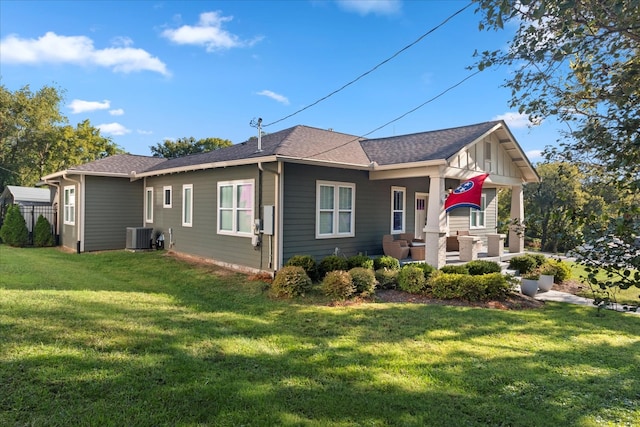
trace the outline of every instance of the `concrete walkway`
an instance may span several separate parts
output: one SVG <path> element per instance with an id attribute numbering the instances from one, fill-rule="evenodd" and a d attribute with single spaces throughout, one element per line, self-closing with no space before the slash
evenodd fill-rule
<path id="1" fill-rule="evenodd" d="M 567 303 L 592 307 L 596 308 L 592 299 L 582 297 L 568 293 L 554 290 L 553 289 L 546 292 L 539 292 L 533 297 L 536 299 L 542 301 L 550 301 Z M 636 312 L 625 310 L 623 304 L 615 304 L 606 308 L 608 309 L 640 316 L 640 312 L 636 311 Z"/>

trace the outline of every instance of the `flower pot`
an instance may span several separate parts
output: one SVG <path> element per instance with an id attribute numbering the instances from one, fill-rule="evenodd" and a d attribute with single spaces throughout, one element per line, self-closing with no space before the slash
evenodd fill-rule
<path id="1" fill-rule="evenodd" d="M 538 287 L 540 292 L 545 292 L 549 291 L 552 287 L 554 282 L 554 276 L 552 275 L 546 275 L 542 274 L 544 275 L 540 275 L 540 278 L 538 282 Z"/>
<path id="2" fill-rule="evenodd" d="M 521 293 L 528 296 L 533 297 L 535 296 L 538 290 L 538 280 L 531 279 L 527 279 L 523 278 L 520 285 Z"/>

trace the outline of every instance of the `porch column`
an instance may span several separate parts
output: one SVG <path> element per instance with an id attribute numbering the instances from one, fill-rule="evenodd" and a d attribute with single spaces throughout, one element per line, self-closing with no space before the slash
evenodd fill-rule
<path id="1" fill-rule="evenodd" d="M 511 210 L 510 215 L 512 224 L 509 228 L 509 249 L 510 253 L 520 253 L 524 252 L 524 225 L 523 227 L 524 215 L 523 188 L 522 185 L 512 186 Z"/>
<path id="2" fill-rule="evenodd" d="M 446 236 L 447 232 L 446 215 L 444 209 L 445 187 L 445 182 L 443 168 L 441 167 L 437 176 L 430 176 L 430 183 L 426 226 L 424 227 L 425 239 L 425 262 L 436 268 L 440 268 L 446 264 Z"/>

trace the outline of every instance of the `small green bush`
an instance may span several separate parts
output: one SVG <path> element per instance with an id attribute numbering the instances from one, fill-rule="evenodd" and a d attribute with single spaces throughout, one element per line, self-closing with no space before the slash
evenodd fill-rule
<path id="1" fill-rule="evenodd" d="M 500 273 L 491 273 L 483 275 L 475 275 L 453 274 L 443 273 L 433 277 L 430 284 L 432 293 L 436 298 L 447 299 L 462 299 L 473 302 L 478 301 L 484 301 L 492 299 L 504 299 L 511 291 L 512 285 L 508 279 Z"/>
<path id="2" fill-rule="evenodd" d="M 413 293 L 420 293 L 426 290 L 427 281 L 423 270 L 413 264 L 408 264 L 403 266 L 398 275 L 398 288 L 406 292 Z"/>
<path id="3" fill-rule="evenodd" d="M 378 283 L 378 287 L 382 289 L 393 289 L 397 288 L 397 281 L 399 270 L 397 269 L 392 269 L 382 268 L 375 271 L 375 277 Z"/>
<path id="4" fill-rule="evenodd" d="M 473 260 L 466 264 L 469 274 L 474 275 L 482 275 L 492 273 L 500 273 L 502 270 L 500 266 L 497 262 L 484 260 Z"/>
<path id="5" fill-rule="evenodd" d="M 440 270 L 442 273 L 453 274 L 469 274 L 469 271 L 465 265 L 446 265 L 442 267 L 441 266 Z"/>
<path id="6" fill-rule="evenodd" d="M 279 297 L 292 298 L 298 296 L 304 296 L 305 292 L 311 289 L 312 284 L 311 280 L 303 268 L 298 266 L 286 266 L 278 271 L 272 284 L 271 283 L 270 293 L 272 296 Z"/>
<path id="7" fill-rule="evenodd" d="M 23 216 L 18 205 L 9 205 L 7 210 L 3 225 L 0 229 L 0 237 L 3 242 L 11 246 L 20 247 L 26 246 L 29 241 L 28 230 Z"/>
<path id="8" fill-rule="evenodd" d="M 54 246 L 54 239 L 52 233 L 52 228 L 50 223 L 43 215 L 39 215 L 38 219 L 35 226 L 34 237 L 34 245 L 40 247 Z"/>
<path id="9" fill-rule="evenodd" d="M 509 261 L 509 268 L 514 270 L 518 270 L 521 275 L 527 274 L 533 270 L 537 267 L 537 262 L 535 258 L 527 254 L 528 255 L 522 255 L 513 257 Z"/>
<path id="10" fill-rule="evenodd" d="M 412 265 L 416 266 L 422 270 L 424 275 L 427 280 L 429 279 L 431 275 L 436 269 L 432 266 L 430 264 L 418 262 L 419 263 L 413 263 Z"/>
<path id="11" fill-rule="evenodd" d="M 540 270 L 541 274 L 548 274 L 554 276 L 554 282 L 559 284 L 571 277 L 571 269 L 569 265 L 561 260 L 552 259 L 548 259 L 546 263 L 540 266 Z"/>
<path id="12" fill-rule="evenodd" d="M 321 278 L 331 271 L 348 271 L 348 262 L 346 258 L 335 255 L 329 255 L 321 260 L 318 266 Z"/>
<path id="13" fill-rule="evenodd" d="M 298 266 L 303 268 L 311 280 L 315 282 L 319 280 L 319 275 L 318 266 L 315 260 L 312 256 L 308 255 L 294 255 L 287 261 L 286 266 Z"/>
<path id="14" fill-rule="evenodd" d="M 347 271 L 335 270 L 327 273 L 322 282 L 321 288 L 324 294 L 335 300 L 344 300 L 350 298 L 355 293 L 356 289 L 350 274 Z"/>
<path id="15" fill-rule="evenodd" d="M 358 267 L 366 268 L 373 270 L 374 264 L 373 260 L 367 256 L 359 254 L 352 256 L 347 259 L 348 264 L 348 268 L 351 269 Z"/>
<path id="16" fill-rule="evenodd" d="M 377 283 L 375 275 L 373 270 L 368 268 L 362 267 L 355 267 L 348 271 L 351 276 L 353 284 L 355 287 L 355 293 L 364 296 L 372 296 L 375 292 L 375 288 Z"/>
<path id="17" fill-rule="evenodd" d="M 545 255 L 536 253 L 534 254 L 528 254 L 526 255 L 530 256 L 535 259 L 536 263 L 536 267 L 540 267 L 542 265 L 546 262 L 547 262 L 547 258 Z"/>
<path id="18" fill-rule="evenodd" d="M 399 260 L 393 257 L 387 255 L 374 259 L 374 269 L 377 270 L 381 269 L 398 270 L 400 269 L 400 265 Z"/>

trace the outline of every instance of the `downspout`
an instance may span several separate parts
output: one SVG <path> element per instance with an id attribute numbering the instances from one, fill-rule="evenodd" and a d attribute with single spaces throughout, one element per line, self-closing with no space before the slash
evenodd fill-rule
<path id="1" fill-rule="evenodd" d="M 274 182 L 274 199 L 275 203 L 274 210 L 274 226 L 273 234 L 269 236 L 269 240 L 268 245 L 269 249 L 268 260 L 268 268 L 276 270 L 280 267 L 279 262 L 279 255 L 282 251 L 279 247 L 281 239 L 279 237 L 279 230 L 281 229 L 279 220 L 280 216 L 278 213 L 280 208 L 280 187 L 281 163 L 278 161 L 278 168 L 275 172 L 269 168 L 268 172 L 273 173 L 275 177 Z M 259 205 L 262 206 L 262 195 L 263 183 L 262 174 L 265 170 L 262 162 L 258 162 L 259 176 Z M 262 252 L 261 254 L 261 270 L 262 268 Z M 264 222 L 264 217 L 260 219 Z M 276 248 L 274 251 L 274 245 Z"/>

